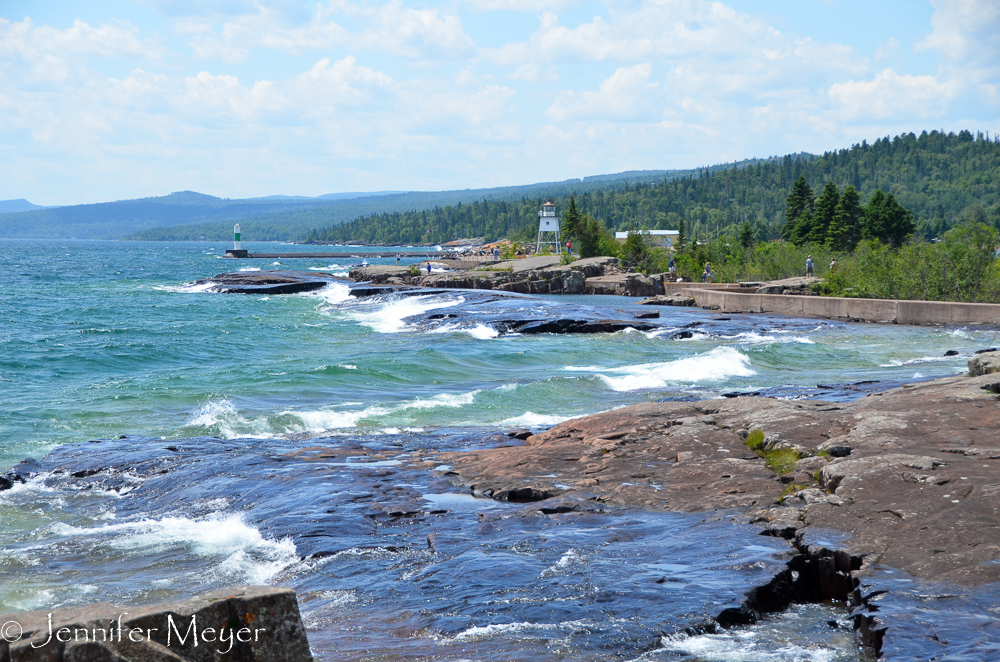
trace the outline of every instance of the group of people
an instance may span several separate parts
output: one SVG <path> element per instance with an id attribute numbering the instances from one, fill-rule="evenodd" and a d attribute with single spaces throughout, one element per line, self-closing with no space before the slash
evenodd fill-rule
<path id="1" fill-rule="evenodd" d="M 814 277 L 814 262 L 811 255 L 808 255 L 806 262 L 806 277 L 809 278 Z M 830 271 L 834 271 L 836 267 L 836 260 L 834 257 L 831 261 L 829 268 Z"/>

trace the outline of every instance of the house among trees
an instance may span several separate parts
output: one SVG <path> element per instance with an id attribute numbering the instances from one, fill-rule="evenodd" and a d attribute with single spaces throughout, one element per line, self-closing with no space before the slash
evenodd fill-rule
<path id="1" fill-rule="evenodd" d="M 671 248 L 676 240 L 680 233 L 678 230 L 648 230 L 641 233 L 647 237 L 648 244 L 656 247 Z M 619 244 L 625 244 L 628 237 L 629 232 L 615 232 L 615 238 Z"/>

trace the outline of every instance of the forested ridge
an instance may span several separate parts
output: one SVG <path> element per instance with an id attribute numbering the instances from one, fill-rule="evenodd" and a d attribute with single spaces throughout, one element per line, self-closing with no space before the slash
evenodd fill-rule
<path id="1" fill-rule="evenodd" d="M 1000 227 L 1000 141 L 981 133 L 925 131 L 918 136 L 912 133 L 861 143 L 811 159 L 805 154 L 762 160 L 721 170 L 706 169 L 692 175 L 645 182 L 620 181 L 576 191 L 575 201 L 579 212 L 599 220 L 608 230 L 647 229 L 678 229 L 683 219 L 688 234 L 712 239 L 734 225 L 749 222 L 757 241 L 781 237 L 787 199 L 796 181 L 803 176 L 813 191 L 822 191 L 828 182 L 842 189 L 852 185 L 865 205 L 880 189 L 912 214 L 916 237 L 935 238 L 965 219 Z M 305 241 L 321 243 L 360 242 L 390 244 L 440 243 L 462 237 L 532 239 L 537 230 L 537 212 L 546 196 L 508 200 L 486 200 L 419 211 L 371 214 L 346 223 L 310 231 Z M 570 192 L 553 196 L 559 210 L 567 210 Z"/>

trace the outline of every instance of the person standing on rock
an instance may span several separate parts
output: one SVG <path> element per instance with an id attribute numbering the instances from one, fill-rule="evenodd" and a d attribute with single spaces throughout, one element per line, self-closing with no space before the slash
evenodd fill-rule
<path id="1" fill-rule="evenodd" d="M 676 268 L 673 256 L 672 258 L 671 256 L 669 264 L 669 272 L 672 279 L 676 277 Z"/>
<path id="2" fill-rule="evenodd" d="M 398 266 L 400 265 L 401 255 L 399 254 L 397 254 L 396 259 L 396 265 Z"/>
<path id="3" fill-rule="evenodd" d="M 703 282 L 710 282 L 711 272 L 712 274 L 710 261 L 705 263 L 703 278 Z"/>
<path id="4" fill-rule="evenodd" d="M 814 276 L 814 263 L 811 255 L 808 255 L 806 262 L 806 277 L 810 278 Z"/>
<path id="5" fill-rule="evenodd" d="M 431 273 L 431 264 L 429 261 L 426 266 L 426 268 L 428 275 Z"/>

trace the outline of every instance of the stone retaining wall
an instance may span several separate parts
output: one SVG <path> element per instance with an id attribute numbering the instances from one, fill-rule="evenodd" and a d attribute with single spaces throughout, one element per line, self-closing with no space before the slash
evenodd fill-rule
<path id="1" fill-rule="evenodd" d="M 755 313 L 773 313 L 787 315 L 879 323 L 891 323 L 917 325 L 933 324 L 976 324 L 995 325 L 1000 324 L 1000 304 L 894 300 L 753 294 L 711 289 L 699 286 L 686 288 L 684 292 L 695 299 L 698 306 L 730 312 Z"/>

